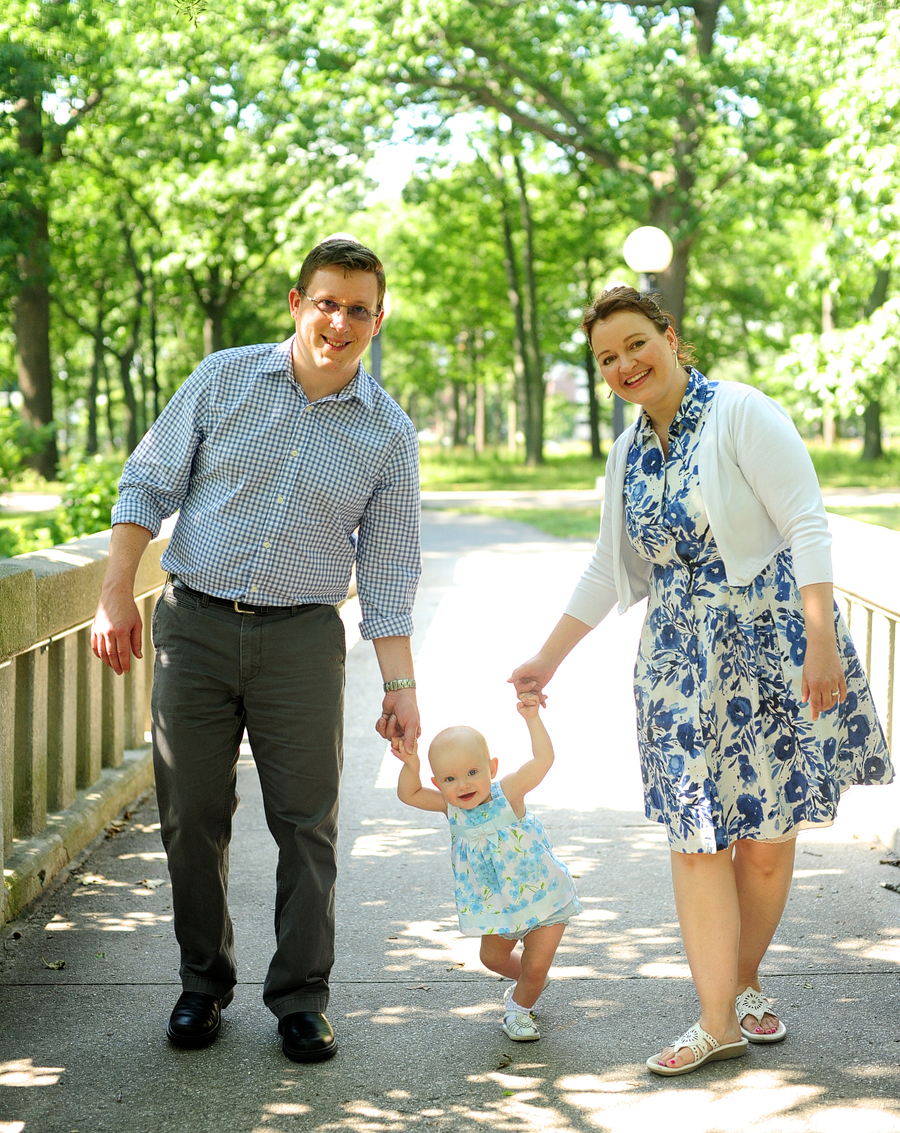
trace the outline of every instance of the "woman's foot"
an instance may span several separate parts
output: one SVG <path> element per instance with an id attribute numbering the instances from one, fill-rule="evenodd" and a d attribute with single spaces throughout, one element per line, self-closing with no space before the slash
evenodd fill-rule
<path id="1" fill-rule="evenodd" d="M 735 1058 L 745 1054 L 749 1043 L 737 1030 L 737 1035 L 730 1035 L 723 1039 L 719 1039 L 708 1032 L 698 1022 L 674 1043 L 655 1056 L 648 1059 L 646 1065 L 652 1072 L 665 1076 L 669 1076 L 691 1072 L 709 1061 Z"/>
<path id="2" fill-rule="evenodd" d="M 786 1029 L 783 1022 L 772 1012 L 768 1008 L 768 1000 L 760 989 L 750 985 L 735 1000 L 736 1013 L 739 1019 L 742 1033 L 750 1042 L 765 1043 L 781 1041 L 786 1035 Z"/>

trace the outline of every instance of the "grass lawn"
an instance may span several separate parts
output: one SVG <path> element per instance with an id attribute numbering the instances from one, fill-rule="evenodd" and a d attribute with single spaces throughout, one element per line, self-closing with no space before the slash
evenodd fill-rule
<path id="1" fill-rule="evenodd" d="M 900 490 L 900 449 L 888 450 L 881 460 L 868 462 L 860 458 L 861 442 L 842 442 L 829 449 L 819 444 L 808 442 L 807 446 L 822 488 L 839 487 L 878 487 L 888 490 Z"/>
<path id="2" fill-rule="evenodd" d="M 455 452 L 433 446 L 423 447 L 420 454 L 422 489 L 439 491 L 469 490 L 588 489 L 594 488 L 596 478 L 605 473 L 605 460 L 594 461 L 583 452 L 548 455 L 543 465 L 531 467 L 515 462 L 506 451 L 491 452 L 479 459 L 470 451 Z M 829 449 L 811 442 L 808 447 L 822 487 L 878 487 L 900 491 L 900 449 L 891 450 L 880 461 L 866 462 L 861 461 L 859 442 L 844 442 Z"/>
<path id="3" fill-rule="evenodd" d="M 868 523 L 881 526 L 896 531 L 900 531 L 900 505 L 886 506 L 870 506 L 842 507 L 828 505 L 827 510 L 836 514 L 845 516 Z"/>
<path id="4" fill-rule="evenodd" d="M 420 453 L 421 481 L 422 489 L 428 491 L 466 491 L 489 490 L 594 489 L 597 476 L 604 475 L 605 460 L 595 461 L 581 453 L 548 456 L 543 465 L 532 467 L 516 462 L 505 452 L 493 452 L 478 459 L 471 453 L 455 453 L 440 449 L 423 447 Z"/>

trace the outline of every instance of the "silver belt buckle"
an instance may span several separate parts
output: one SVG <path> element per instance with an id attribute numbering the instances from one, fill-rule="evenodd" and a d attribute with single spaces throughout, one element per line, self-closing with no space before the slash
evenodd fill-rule
<path id="1" fill-rule="evenodd" d="M 250 608 L 242 608 L 239 604 L 237 600 L 233 600 L 233 606 L 236 612 L 242 614 L 255 615 L 257 610 Z"/>

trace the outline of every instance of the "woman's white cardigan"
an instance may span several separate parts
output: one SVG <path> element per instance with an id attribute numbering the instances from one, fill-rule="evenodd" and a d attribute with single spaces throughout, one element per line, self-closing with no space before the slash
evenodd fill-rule
<path id="1" fill-rule="evenodd" d="M 806 448 L 783 407 L 759 391 L 742 383 L 722 382 L 717 385 L 697 448 L 699 484 L 711 531 L 723 561 L 728 585 L 747 586 L 782 549 L 791 548 L 797 586 L 832 581 L 831 540 L 818 481 Z M 647 595 L 652 564 L 640 557 L 632 548 L 625 531 L 624 486 L 627 452 L 639 423 L 618 437 L 607 460 L 605 499 L 597 548 L 565 611 L 594 628 L 617 603 L 620 614 Z"/>

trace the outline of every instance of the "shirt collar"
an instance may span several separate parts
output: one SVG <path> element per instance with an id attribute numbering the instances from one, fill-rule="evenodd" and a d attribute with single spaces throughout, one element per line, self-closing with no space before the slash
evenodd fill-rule
<path id="1" fill-rule="evenodd" d="M 333 401 L 355 399 L 361 401 L 369 410 L 373 406 L 377 384 L 374 379 L 365 369 L 360 361 L 355 375 L 345 387 L 336 393 L 321 399 L 323 401 Z M 275 345 L 261 372 L 268 373 L 285 373 L 293 382 L 292 346 L 294 335 Z"/>
<path id="2" fill-rule="evenodd" d="M 669 428 L 669 436 L 678 437 L 684 432 L 692 433 L 696 431 L 705 405 L 712 395 L 712 390 L 706 377 L 693 367 L 687 366 L 688 381 L 685 392 L 678 410 Z M 642 445 L 652 442 L 656 436 L 649 417 L 643 409 L 638 419 L 638 426 L 635 439 Z"/>

